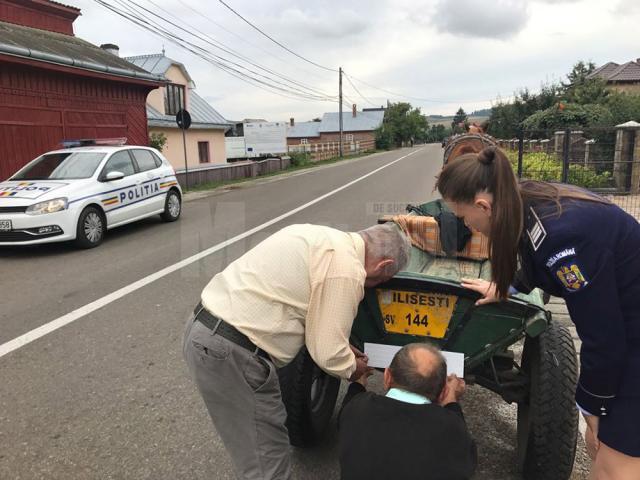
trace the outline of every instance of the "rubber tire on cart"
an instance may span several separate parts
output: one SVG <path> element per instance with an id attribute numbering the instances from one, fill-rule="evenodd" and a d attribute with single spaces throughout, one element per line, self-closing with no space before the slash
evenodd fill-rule
<path id="1" fill-rule="evenodd" d="M 160 214 L 161 218 L 166 222 L 172 222 L 176 221 L 180 217 L 181 211 L 181 198 L 177 191 L 173 190 L 170 190 L 167 195 L 165 201 L 165 205 L 163 213 Z"/>
<path id="2" fill-rule="evenodd" d="M 340 379 L 332 376 L 321 370 L 312 359 L 306 348 L 303 348 L 291 363 L 278 370 L 281 391 L 283 400 L 287 413 L 286 425 L 288 430 L 291 445 L 298 447 L 308 447 L 317 444 L 326 431 L 332 416 L 335 406 L 340 385 Z"/>
<path id="3" fill-rule="evenodd" d="M 530 380 L 529 399 L 518 404 L 518 462 L 525 480 L 567 480 L 571 475 L 575 458 L 578 427 L 578 416 L 574 395 L 578 372 L 578 367 L 575 347 L 571 336 L 567 328 L 552 321 L 545 332 L 534 338 L 526 337 L 523 351 L 522 368 Z"/>
<path id="4" fill-rule="evenodd" d="M 106 228 L 106 220 L 103 212 L 96 207 L 92 206 L 87 206 L 81 213 L 79 217 L 77 226 L 75 244 L 78 248 L 88 249 L 96 247 L 101 244 L 104 239 Z"/>

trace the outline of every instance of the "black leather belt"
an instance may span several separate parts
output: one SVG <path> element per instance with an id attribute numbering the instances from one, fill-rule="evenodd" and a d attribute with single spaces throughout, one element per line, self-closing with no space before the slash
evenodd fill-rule
<path id="1" fill-rule="evenodd" d="M 257 355 L 270 360 L 269 354 L 258 347 L 245 335 L 219 317 L 213 315 L 209 312 L 199 303 L 194 311 L 195 319 L 211 330 L 213 334 L 217 334 L 229 340 L 237 345 L 246 349 Z"/>

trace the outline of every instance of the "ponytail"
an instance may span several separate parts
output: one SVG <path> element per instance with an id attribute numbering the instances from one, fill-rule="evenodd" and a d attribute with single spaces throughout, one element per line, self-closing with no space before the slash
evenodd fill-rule
<path id="1" fill-rule="evenodd" d="M 503 299 L 507 298 L 509 288 L 518 266 L 517 260 L 519 243 L 523 226 L 523 207 L 517 180 L 506 154 L 496 147 L 488 147 L 477 153 L 471 153 L 460 156 L 446 165 L 438 178 L 436 186 L 442 197 L 455 202 L 466 203 L 474 203 L 477 193 L 486 192 L 493 195 L 489 242 L 492 279 L 496 286 L 498 296 Z"/>

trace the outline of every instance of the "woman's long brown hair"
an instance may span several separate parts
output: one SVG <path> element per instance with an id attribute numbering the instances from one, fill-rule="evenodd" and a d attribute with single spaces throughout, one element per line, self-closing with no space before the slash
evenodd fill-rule
<path id="1" fill-rule="evenodd" d="M 463 155 L 449 162 L 443 169 L 437 180 L 436 187 L 444 199 L 464 203 L 474 203 L 477 193 L 486 192 L 493 195 L 489 241 L 492 276 L 499 298 L 505 299 L 518 266 L 518 248 L 523 229 L 523 203 L 551 202 L 556 204 L 556 214 L 561 215 L 563 207 L 560 199 L 570 199 L 603 203 L 610 203 L 605 199 L 589 192 L 569 185 L 535 181 L 518 182 L 508 159 L 498 147 L 487 147 L 479 153 L 471 153 Z"/>
<path id="2" fill-rule="evenodd" d="M 517 268 L 518 247 L 523 225 L 523 206 L 517 180 L 507 157 L 501 150 L 495 147 L 488 147 L 477 153 L 464 154 L 449 162 L 443 169 L 438 178 L 436 186 L 444 200 L 473 204 L 478 193 L 485 192 L 492 194 L 493 198 L 489 241 L 492 276 L 499 297 L 505 299 Z"/>

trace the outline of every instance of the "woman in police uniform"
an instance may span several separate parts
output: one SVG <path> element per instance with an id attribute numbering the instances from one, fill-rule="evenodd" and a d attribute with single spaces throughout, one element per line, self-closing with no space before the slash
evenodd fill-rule
<path id="1" fill-rule="evenodd" d="M 505 299 L 514 289 L 527 292 L 536 286 L 553 295 L 563 297 L 582 343 L 580 375 L 576 392 L 576 401 L 587 422 L 587 447 L 593 459 L 592 479 L 640 480 L 640 225 L 637 220 L 603 198 L 574 186 L 530 181 L 519 183 L 505 154 L 493 146 L 480 152 L 463 155 L 447 164 L 438 178 L 437 187 L 444 200 L 465 223 L 488 236 L 491 244 L 492 283 L 477 279 L 463 280 L 463 285 L 484 295 L 478 304 Z"/>

